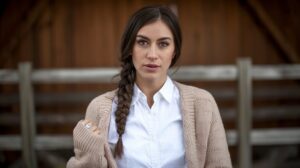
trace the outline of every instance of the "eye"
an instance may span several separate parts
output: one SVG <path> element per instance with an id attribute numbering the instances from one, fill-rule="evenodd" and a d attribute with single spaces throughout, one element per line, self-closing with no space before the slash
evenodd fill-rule
<path id="1" fill-rule="evenodd" d="M 137 40 L 137 44 L 139 44 L 141 46 L 145 47 L 149 44 L 146 40 L 140 39 L 141 40 Z"/>
<path id="2" fill-rule="evenodd" d="M 170 43 L 166 42 L 163 41 L 159 43 L 159 47 L 161 48 L 165 48 L 166 47 L 170 45 L 168 44 Z"/>

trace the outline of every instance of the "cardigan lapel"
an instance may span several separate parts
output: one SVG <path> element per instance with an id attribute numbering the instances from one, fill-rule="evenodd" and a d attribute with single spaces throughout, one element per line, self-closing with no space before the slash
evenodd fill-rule
<path id="1" fill-rule="evenodd" d="M 110 92 L 109 93 L 108 91 L 104 97 L 103 104 L 108 105 L 110 106 L 105 106 L 101 107 L 100 112 L 103 116 L 103 118 L 98 122 L 101 123 L 101 122 L 104 123 L 99 125 L 103 125 L 103 127 L 102 129 L 105 133 L 105 137 L 109 138 L 108 137 L 108 133 L 110 121 L 110 119 L 112 112 L 112 102 L 116 94 L 116 90 Z M 105 143 L 105 152 L 106 158 L 108 162 L 108 167 L 111 168 L 117 168 L 117 165 L 115 160 L 113 156 L 113 153 L 110 148 L 108 143 Z"/>
<path id="2" fill-rule="evenodd" d="M 191 89 L 187 89 L 185 85 L 175 82 L 176 86 L 178 86 L 179 91 L 180 93 L 181 105 L 181 109 L 183 121 L 183 128 L 185 145 L 186 155 L 186 159 L 188 168 L 195 168 L 199 166 L 197 152 L 196 136 L 195 123 L 195 119 L 194 98 L 194 94 L 195 93 L 191 92 Z"/>

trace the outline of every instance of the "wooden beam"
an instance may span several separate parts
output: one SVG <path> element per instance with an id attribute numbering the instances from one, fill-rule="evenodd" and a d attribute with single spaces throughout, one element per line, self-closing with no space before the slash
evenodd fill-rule
<path id="1" fill-rule="evenodd" d="M 258 1 L 256 0 L 246 0 L 246 3 L 250 8 L 253 12 L 255 18 L 259 20 L 263 26 L 267 29 L 270 36 L 283 52 L 288 59 L 290 61 L 293 63 L 300 63 L 300 57 L 299 55 L 294 48 L 290 43 L 284 36 L 283 34 L 274 23 L 270 17 L 265 11 Z"/>
<path id="2" fill-rule="evenodd" d="M 270 145 L 285 145 L 300 144 L 300 128 L 268 128 L 266 129 L 252 129 L 250 134 L 251 136 L 250 135 L 251 142 L 250 140 L 251 145 L 259 146 Z M 238 145 L 238 133 L 234 130 L 228 130 L 226 131 L 228 143 L 229 146 L 233 146 Z"/>
<path id="3" fill-rule="evenodd" d="M 300 128 L 277 128 L 259 129 L 255 129 L 251 130 L 251 144 L 259 146 L 262 145 L 296 145 L 300 144 Z M 73 140 L 71 135 L 61 134 L 63 135 L 40 135 L 36 137 L 35 150 L 50 150 L 69 149 L 73 149 Z M 0 150 L 21 150 L 22 146 L 21 145 L 21 137 L 17 135 L 2 135 L 0 138 Z M 229 146 L 234 146 L 238 143 L 236 130 L 227 130 L 226 135 Z"/>
<path id="4" fill-rule="evenodd" d="M 32 26 L 40 15 L 48 5 L 48 0 L 38 0 L 36 4 L 32 9 L 28 10 L 29 12 L 26 18 L 20 21 L 20 23 L 17 27 L 16 32 L 12 33 L 11 37 L 7 37 L 7 42 L 2 46 L 0 48 L 1 54 L 0 52 L 2 59 L 1 64 L 4 64 L 6 60 L 10 58 L 11 54 L 11 53 L 18 45 L 20 41 L 30 30 Z"/>
<path id="5" fill-rule="evenodd" d="M 35 121 L 34 102 L 32 85 L 31 80 L 31 64 L 29 63 L 23 63 L 19 65 L 19 70 L 20 80 L 19 85 L 20 93 L 21 115 L 21 119 L 22 141 L 22 156 L 24 160 L 25 166 L 27 168 L 35 168 L 37 167 L 37 163 L 35 151 L 34 147 L 35 143 L 36 126 Z"/>
<path id="6" fill-rule="evenodd" d="M 238 115 L 237 119 L 238 131 L 238 146 L 239 160 L 238 167 L 245 168 L 251 168 L 252 166 L 252 153 L 251 140 L 252 118 L 252 89 L 251 66 L 251 60 L 247 58 L 243 58 L 238 60 L 237 64 L 238 68 Z"/>
<path id="7" fill-rule="evenodd" d="M 285 79 L 294 80 L 292 79 L 296 80 L 300 79 L 300 64 L 296 64 L 298 65 L 261 65 L 253 66 L 252 70 L 251 71 L 253 79 L 254 80 L 287 80 Z"/>
<path id="8" fill-rule="evenodd" d="M 37 83 L 75 83 L 116 83 L 119 78 L 115 78 L 113 77 L 119 73 L 120 69 L 116 67 L 109 67 L 105 68 L 65 69 L 39 69 L 33 70 L 32 75 L 32 82 L 36 84 Z M 232 81 L 236 80 L 237 74 L 237 70 L 236 66 L 232 65 L 220 65 L 208 66 L 196 65 L 194 66 L 189 66 L 175 67 L 170 69 L 169 74 L 173 79 L 183 81 Z M 254 80 L 273 80 L 296 79 L 300 79 L 300 64 L 294 65 L 288 65 L 282 64 L 280 65 L 254 65 L 251 70 L 251 74 Z M 19 79 L 18 78 L 17 71 L 9 69 L 0 69 L 0 84 L 11 84 L 18 83 Z"/>
<path id="9" fill-rule="evenodd" d="M 253 121 L 261 121 L 284 120 L 291 120 L 300 119 L 300 105 L 278 105 L 276 106 L 269 106 L 265 107 L 253 108 Z M 80 120 L 84 118 L 84 111 L 69 111 L 61 112 L 57 113 L 56 111 L 46 113 L 39 110 L 36 115 L 36 124 L 39 125 L 55 126 L 60 125 L 62 126 L 68 124 L 76 124 Z M 9 127 L 14 126 L 19 126 L 20 123 L 19 114 L 20 113 L 2 112 L 0 114 L 0 126 L 5 126 Z M 235 121 L 237 112 L 235 108 L 221 108 L 221 116 L 223 121 Z"/>

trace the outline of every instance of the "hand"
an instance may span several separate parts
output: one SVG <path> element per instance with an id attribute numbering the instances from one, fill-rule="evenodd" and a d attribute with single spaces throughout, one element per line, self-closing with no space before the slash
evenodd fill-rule
<path id="1" fill-rule="evenodd" d="M 96 153 L 102 155 L 104 155 L 104 144 L 106 140 L 106 137 L 104 136 L 104 132 L 99 129 L 96 125 L 97 124 L 93 122 L 90 120 L 85 120 L 87 119 L 79 121 L 75 128 L 74 127 L 73 133 L 74 147 L 82 151 L 90 153 Z M 97 148 L 94 147 L 97 146 Z"/>
<path id="2" fill-rule="evenodd" d="M 100 131 L 100 130 L 96 125 L 95 123 L 89 120 L 85 119 L 78 122 L 76 126 L 73 131 L 73 136 L 74 146 L 75 158 L 72 160 L 68 162 L 70 162 L 68 167 L 70 168 L 75 166 L 72 166 L 72 162 L 76 163 L 80 161 L 79 167 L 108 167 L 107 164 L 107 160 L 105 157 L 105 151 L 109 151 L 109 147 L 105 147 L 106 142 L 106 138 L 104 132 L 105 131 Z M 83 166 L 85 165 L 93 165 L 91 166 Z"/>
<path id="3" fill-rule="evenodd" d="M 86 128 L 91 131 L 92 131 L 93 134 L 100 135 L 100 131 L 98 127 L 90 121 L 86 119 L 80 122 L 82 122 L 82 123 L 85 127 Z"/>

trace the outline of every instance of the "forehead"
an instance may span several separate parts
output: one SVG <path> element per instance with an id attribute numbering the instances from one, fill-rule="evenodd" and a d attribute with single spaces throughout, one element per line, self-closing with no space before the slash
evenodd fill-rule
<path id="1" fill-rule="evenodd" d="M 173 35 L 170 28 L 161 20 L 160 19 L 156 21 L 145 25 L 138 31 L 137 35 L 142 35 L 147 37 L 151 39 L 152 38 L 154 39 L 164 37 L 168 37 L 172 39 L 173 37 Z"/>

